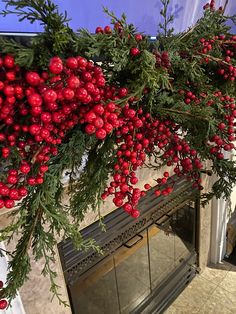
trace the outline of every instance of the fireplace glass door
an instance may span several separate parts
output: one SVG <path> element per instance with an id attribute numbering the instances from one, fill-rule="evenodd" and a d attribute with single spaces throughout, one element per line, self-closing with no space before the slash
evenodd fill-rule
<path id="1" fill-rule="evenodd" d="M 186 260 L 195 249 L 195 208 L 190 204 L 169 215 L 165 216 L 135 236 L 103 261 L 85 273 L 77 283 L 69 287 L 70 296 L 72 300 L 73 308 L 73 313 L 84 314 L 123 314 L 134 313 L 141 303 L 145 301 L 152 292 L 170 276 L 179 267 L 182 262 Z"/>

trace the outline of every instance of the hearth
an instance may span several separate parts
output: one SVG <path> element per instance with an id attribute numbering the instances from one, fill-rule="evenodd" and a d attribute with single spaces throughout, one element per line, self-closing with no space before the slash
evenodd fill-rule
<path id="1" fill-rule="evenodd" d="M 162 313 L 173 301 L 193 278 L 198 270 L 198 215 L 199 207 L 197 190 L 192 189 L 191 184 L 183 179 L 173 177 L 169 180 L 175 180 L 174 191 L 167 197 L 156 198 L 152 188 L 138 205 L 142 215 L 136 220 L 128 216 L 122 209 L 118 209 L 104 217 L 107 232 L 102 232 L 98 221 L 82 230 L 83 238 L 94 238 L 103 251 L 103 256 L 92 251 L 84 252 L 75 250 L 70 240 L 63 241 L 58 245 L 62 266 L 71 304 L 72 312 L 76 314 L 156 313 Z"/>

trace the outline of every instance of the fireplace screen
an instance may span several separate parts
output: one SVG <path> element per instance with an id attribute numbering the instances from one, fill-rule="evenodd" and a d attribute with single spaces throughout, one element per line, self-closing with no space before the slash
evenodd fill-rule
<path id="1" fill-rule="evenodd" d="M 154 313 L 149 309 L 153 299 L 157 310 L 157 303 L 169 303 L 163 300 L 168 298 L 168 292 L 164 299 L 159 293 L 154 297 L 157 291 L 165 282 L 170 281 L 169 288 L 173 292 L 180 282 L 176 272 L 185 266 L 186 271 L 182 273 L 182 278 L 187 278 L 185 284 L 192 275 L 196 259 L 196 202 L 191 199 L 192 191 L 188 200 L 181 200 L 180 204 L 170 207 L 171 200 L 164 206 L 160 204 L 160 209 L 156 208 L 156 212 L 150 209 L 146 213 L 152 213 L 151 224 L 147 216 L 142 218 L 132 226 L 125 224 L 127 229 L 123 231 L 128 240 L 117 246 L 118 233 L 112 247 L 109 247 L 107 256 L 96 262 L 96 258 L 89 255 L 85 258 L 87 262 L 77 267 L 65 269 L 66 265 L 65 256 L 66 243 L 60 243 L 59 248 L 71 303 L 73 313 L 85 314 Z M 120 224 L 120 214 L 111 213 L 108 222 L 113 217 Z M 67 250 L 67 258 L 73 260 L 73 254 Z M 107 234 L 113 229 L 114 233 L 118 232 L 114 227 L 108 229 Z M 156 213 L 162 211 L 161 215 L 155 219 Z M 81 262 L 81 258 L 77 254 L 77 262 Z M 148 204 L 153 203 L 150 195 Z M 169 286 L 165 283 L 165 289 Z M 139 223 L 139 228 L 135 227 Z"/>

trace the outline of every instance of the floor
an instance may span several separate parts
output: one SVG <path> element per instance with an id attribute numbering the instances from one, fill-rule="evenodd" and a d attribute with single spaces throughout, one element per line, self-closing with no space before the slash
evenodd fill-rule
<path id="1" fill-rule="evenodd" d="M 236 314 L 236 266 L 225 262 L 223 264 L 213 265 L 207 268 L 202 274 L 198 275 L 168 309 L 164 314 L 196 314 L 194 313 L 203 314 Z"/>

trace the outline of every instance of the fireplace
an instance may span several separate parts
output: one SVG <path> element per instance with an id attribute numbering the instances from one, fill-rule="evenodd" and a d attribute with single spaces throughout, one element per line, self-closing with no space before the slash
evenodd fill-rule
<path id="1" fill-rule="evenodd" d="M 170 305 L 197 273 L 198 269 L 198 223 L 199 207 L 197 190 L 192 189 L 191 184 L 183 179 L 173 177 L 169 179 L 175 181 L 174 190 L 169 196 L 156 198 L 154 194 L 155 187 L 140 200 L 139 207 L 141 214 L 137 221 L 130 217 L 120 208 L 105 216 L 106 232 L 102 232 L 98 221 L 82 230 L 82 237 L 87 238 L 94 238 L 103 251 L 102 255 L 93 251 L 83 252 L 75 250 L 70 240 L 65 240 L 58 245 L 62 267 L 73 313 L 78 314 L 161 313 Z"/>

